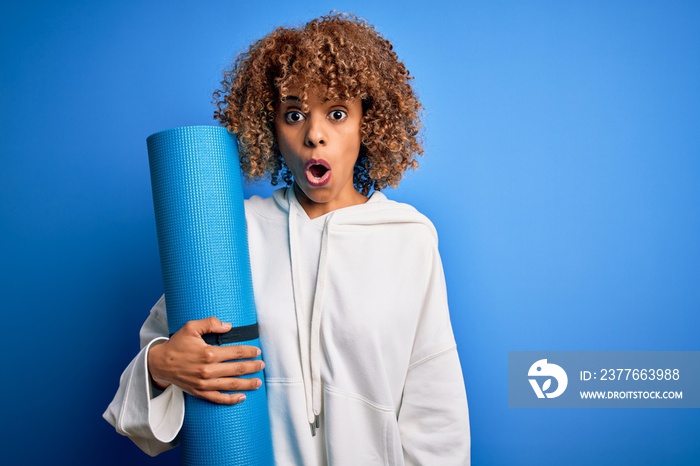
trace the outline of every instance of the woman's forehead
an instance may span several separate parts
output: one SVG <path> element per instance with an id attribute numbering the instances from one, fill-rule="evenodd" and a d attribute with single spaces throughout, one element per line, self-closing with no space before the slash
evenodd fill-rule
<path id="1" fill-rule="evenodd" d="M 279 101 L 283 102 L 291 100 L 296 100 L 300 103 L 306 103 L 310 101 L 328 102 L 329 101 L 350 101 L 360 97 L 359 95 L 351 95 L 344 89 L 332 88 L 328 85 L 317 83 L 310 83 L 306 85 L 295 84 L 287 87 L 283 86 L 279 89 Z"/>
<path id="2" fill-rule="evenodd" d="M 281 110 L 290 106 L 297 106 L 301 107 L 302 111 L 307 111 L 312 107 L 316 106 L 341 105 L 349 107 L 353 107 L 357 105 L 361 105 L 361 100 L 357 98 L 345 98 L 337 96 L 331 96 L 327 93 L 314 89 L 309 89 L 305 95 L 298 89 L 290 89 L 287 95 L 281 97 L 276 107 Z"/>

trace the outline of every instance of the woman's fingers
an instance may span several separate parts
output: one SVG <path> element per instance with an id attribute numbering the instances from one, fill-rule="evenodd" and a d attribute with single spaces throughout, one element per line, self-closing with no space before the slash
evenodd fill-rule
<path id="1" fill-rule="evenodd" d="M 256 359 L 261 353 L 259 348 L 248 345 L 238 345 L 222 346 L 208 345 L 201 337 L 207 333 L 223 333 L 231 329 L 231 325 L 223 323 L 215 317 L 207 318 L 188 322 L 166 342 L 149 348 L 148 367 L 153 379 L 159 387 L 163 388 L 172 383 L 178 386 L 187 392 L 215 403 L 234 404 L 242 401 L 246 396 L 241 393 L 226 393 L 240 391 L 255 390 L 261 386 L 261 378 L 242 378 L 260 371 L 265 367 L 263 361 Z"/>
<path id="2" fill-rule="evenodd" d="M 222 349 L 222 357 L 221 361 L 227 361 L 243 359 L 253 359 L 261 354 L 261 350 L 254 346 L 238 345 L 233 346 L 225 346 L 217 347 Z"/>
<path id="3" fill-rule="evenodd" d="M 227 377 L 223 378 L 219 378 L 211 381 L 211 389 L 217 391 L 229 392 L 240 391 L 251 391 L 260 388 L 262 381 L 258 378 L 242 378 Z"/>
<path id="4" fill-rule="evenodd" d="M 199 373 L 195 375 L 204 381 L 214 380 L 222 378 L 241 377 L 247 375 L 256 373 L 262 370 L 265 366 L 263 360 L 253 360 L 255 361 L 233 362 L 226 362 L 215 364 L 210 364 L 205 366 L 201 366 Z"/>
<path id="5" fill-rule="evenodd" d="M 194 380 L 188 392 L 194 395 L 205 399 L 215 403 L 231 405 L 236 404 L 245 400 L 245 394 L 241 393 L 226 393 L 229 392 L 235 392 L 256 390 L 260 388 L 262 384 L 262 380 L 258 378 L 242 378 L 230 375 L 223 375 L 213 378 L 199 378 Z M 225 363 L 218 364 L 216 370 L 222 374 L 243 375 L 260 371 L 264 366 L 263 361 L 249 361 L 251 362 Z"/>
<path id="6" fill-rule="evenodd" d="M 207 318 L 189 321 L 184 324 L 180 330 L 187 334 L 200 335 L 200 336 L 209 333 L 223 333 L 227 332 L 232 328 L 232 324 L 227 322 L 223 322 L 219 319 L 213 316 Z"/>

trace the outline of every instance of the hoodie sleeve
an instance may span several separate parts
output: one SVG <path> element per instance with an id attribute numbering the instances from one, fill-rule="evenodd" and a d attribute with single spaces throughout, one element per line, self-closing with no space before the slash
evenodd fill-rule
<path id="1" fill-rule="evenodd" d="M 406 378 L 398 420 L 406 465 L 470 465 L 470 429 L 466 394 L 461 367 L 450 322 L 444 276 L 436 244 L 433 253 L 433 264 L 416 333 L 413 351 Z"/>
<path id="2" fill-rule="evenodd" d="M 119 434 L 127 436 L 140 448 L 151 457 L 177 446 L 177 435 L 181 429 L 184 417 L 184 398 L 182 390 L 172 385 L 161 391 L 152 385 L 147 365 L 147 353 L 153 345 L 167 341 L 168 329 L 164 297 L 161 297 L 151 311 L 140 332 L 141 350 L 122 373 L 118 390 L 113 400 L 103 414 L 103 418 L 113 426 Z"/>

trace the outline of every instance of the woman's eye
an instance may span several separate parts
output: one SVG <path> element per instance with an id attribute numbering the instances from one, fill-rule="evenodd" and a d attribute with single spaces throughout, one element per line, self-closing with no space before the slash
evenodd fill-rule
<path id="1" fill-rule="evenodd" d="M 345 111 L 341 110 L 332 110 L 329 115 L 329 118 L 334 121 L 343 121 L 346 117 L 347 119 L 347 114 Z"/>
<path id="2" fill-rule="evenodd" d="M 294 110 L 295 111 L 290 111 L 286 113 L 285 114 L 285 121 L 288 123 L 296 123 L 304 120 L 304 116 L 301 112 Z"/>

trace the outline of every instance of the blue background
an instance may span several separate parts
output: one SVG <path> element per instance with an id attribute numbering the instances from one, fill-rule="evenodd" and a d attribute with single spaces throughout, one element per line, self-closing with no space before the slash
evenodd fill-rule
<path id="1" fill-rule="evenodd" d="M 180 125 L 213 124 L 211 95 L 229 61 L 250 43 L 279 25 L 295 25 L 334 9 L 353 11 L 371 21 L 390 40 L 413 74 L 424 107 L 426 157 L 390 197 L 412 203 L 431 218 L 439 231 L 453 320 L 470 401 L 474 465 L 700 464 L 700 411 L 691 409 L 509 409 L 507 405 L 507 352 L 514 350 L 700 350 L 700 242 L 700 130 L 700 3 L 675 1 L 379 2 L 311 2 L 123 1 L 117 2 L 8 2 L 0 20 L 0 134 L 2 371 L 2 464 L 169 464 L 177 461 L 177 451 L 151 460 L 100 418 L 116 389 L 120 373 L 138 349 L 137 331 L 162 289 L 144 138 L 156 131 Z M 247 194 L 271 192 L 264 184 L 246 188 Z"/>

